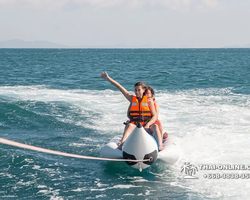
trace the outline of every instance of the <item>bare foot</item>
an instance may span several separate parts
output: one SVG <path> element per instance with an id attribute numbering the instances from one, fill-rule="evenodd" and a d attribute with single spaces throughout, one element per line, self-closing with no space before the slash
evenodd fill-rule
<path id="1" fill-rule="evenodd" d="M 168 133 L 166 132 L 164 132 L 163 137 L 163 139 L 167 139 L 168 137 Z"/>
<path id="2" fill-rule="evenodd" d="M 165 149 L 161 146 L 161 148 L 159 145 L 159 152 L 163 150 Z"/>
<path id="3" fill-rule="evenodd" d="M 119 146 L 117 148 L 120 150 L 122 150 L 123 143 L 119 142 L 118 143 L 117 145 Z"/>

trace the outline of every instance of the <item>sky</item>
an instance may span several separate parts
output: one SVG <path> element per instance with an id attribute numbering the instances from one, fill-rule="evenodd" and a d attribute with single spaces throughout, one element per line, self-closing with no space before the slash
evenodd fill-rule
<path id="1" fill-rule="evenodd" d="M 250 45 L 250 0 L 0 0 L 0 41 L 19 39 L 27 41 L 43 40 L 69 46 L 98 47 L 125 47 L 132 48 L 136 47 L 165 48 L 214 48 L 236 45 L 242 46 L 246 45 Z"/>

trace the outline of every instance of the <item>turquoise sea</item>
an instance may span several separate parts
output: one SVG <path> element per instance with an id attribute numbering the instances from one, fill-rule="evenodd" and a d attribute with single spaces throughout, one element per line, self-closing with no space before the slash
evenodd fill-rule
<path id="1" fill-rule="evenodd" d="M 128 90 L 133 92 L 134 82 L 142 81 L 154 88 L 156 93 L 156 99 L 160 105 L 160 117 L 164 130 L 178 138 L 180 149 L 180 158 L 176 164 L 168 165 L 158 161 L 152 166 L 141 172 L 128 166 L 127 164 L 94 160 L 88 160 L 52 155 L 0 144 L 0 199 L 144 199 L 194 199 L 250 199 L 250 178 L 204 178 L 204 173 L 222 173 L 221 171 L 197 171 L 198 179 L 184 179 L 180 168 L 187 162 L 197 166 L 201 164 L 235 164 L 250 165 L 250 151 L 249 147 L 250 135 L 250 49 L 0 49 L 0 137 L 19 142 L 54 150 L 76 154 L 99 157 L 100 149 L 113 137 L 122 134 L 128 103 L 119 91 L 107 81 L 100 78 L 99 73 L 105 71 Z M 225 173 L 241 173 L 250 174 L 250 170 L 235 170 L 222 172 Z"/>

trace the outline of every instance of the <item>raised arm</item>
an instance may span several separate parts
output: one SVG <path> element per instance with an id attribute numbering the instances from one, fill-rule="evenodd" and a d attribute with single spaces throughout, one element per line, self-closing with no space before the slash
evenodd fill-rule
<path id="1" fill-rule="evenodd" d="M 104 79 L 106 79 L 112 84 L 119 89 L 128 101 L 132 102 L 133 95 L 131 94 L 122 86 L 116 81 L 114 80 L 110 77 L 109 77 L 107 72 L 102 72 L 99 76 Z"/>

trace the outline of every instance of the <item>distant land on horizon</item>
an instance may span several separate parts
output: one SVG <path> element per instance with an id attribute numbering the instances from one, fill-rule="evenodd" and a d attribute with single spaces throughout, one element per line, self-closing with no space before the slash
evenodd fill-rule
<path id="1" fill-rule="evenodd" d="M 0 48 L 214 48 L 212 47 L 166 47 L 153 47 L 150 45 L 143 45 L 135 47 L 130 47 L 124 44 L 119 44 L 112 46 L 99 46 L 95 45 L 91 46 L 69 46 L 55 43 L 47 41 L 38 40 L 32 41 L 26 41 L 18 39 L 14 39 L 12 40 L 0 41 Z M 250 44 L 246 44 L 248 45 L 229 45 L 222 47 L 213 47 L 216 48 L 250 48 Z"/>
<path id="2" fill-rule="evenodd" d="M 65 45 L 58 44 L 47 41 L 43 41 L 39 40 L 35 41 L 26 41 L 18 39 L 14 39 L 12 40 L 0 41 L 0 48 L 67 48 L 67 46 Z"/>

